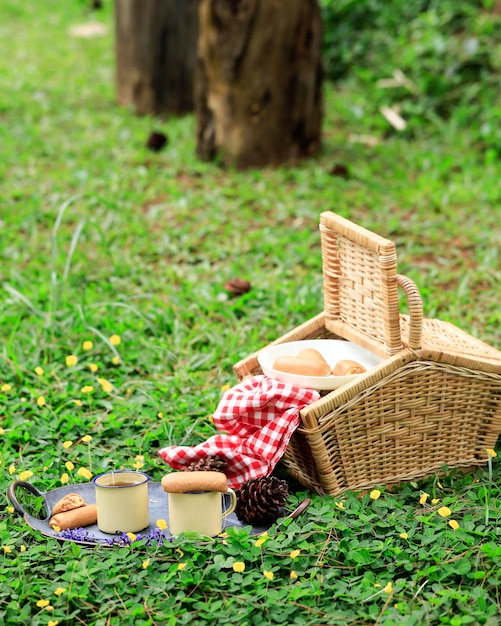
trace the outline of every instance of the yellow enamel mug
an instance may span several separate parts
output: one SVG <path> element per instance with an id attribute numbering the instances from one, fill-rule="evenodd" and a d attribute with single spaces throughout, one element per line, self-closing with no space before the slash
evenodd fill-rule
<path id="1" fill-rule="evenodd" d="M 145 473 L 123 470 L 97 475 L 93 480 L 95 488 L 97 511 L 97 524 L 100 531 L 105 533 L 114 534 L 125 532 L 137 532 L 149 526 L 149 507 L 148 488 L 149 476 Z"/>
<path id="2" fill-rule="evenodd" d="M 169 530 L 171 534 L 175 536 L 184 532 L 193 531 L 208 536 L 213 537 L 222 532 L 225 518 L 235 510 L 237 503 L 236 493 L 228 487 L 226 476 L 220 472 L 203 471 L 199 472 L 176 472 L 163 477 L 162 481 L 162 487 L 168 494 L 168 504 Z M 229 505 L 225 510 L 224 506 L 226 501 L 225 494 L 229 495 Z"/>

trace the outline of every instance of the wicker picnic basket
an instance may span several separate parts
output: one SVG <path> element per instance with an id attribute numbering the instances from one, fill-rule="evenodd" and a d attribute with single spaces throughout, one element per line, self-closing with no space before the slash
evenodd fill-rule
<path id="1" fill-rule="evenodd" d="M 320 338 L 350 340 L 383 359 L 378 365 L 338 388 L 328 392 L 301 411 L 301 421 L 286 450 L 283 463 L 293 477 L 306 487 L 320 493 L 337 495 L 346 490 L 363 490 L 376 485 L 387 485 L 441 473 L 447 468 L 478 466 L 488 461 L 487 450 L 495 447 L 501 428 L 501 352 L 447 322 L 424 318 L 421 296 L 413 281 L 397 273 L 396 244 L 331 212 L 323 212 L 320 217 L 320 227 L 323 271 L 324 311 L 276 340 L 272 344 Z M 258 351 L 235 364 L 234 369 L 239 378 L 260 373 Z M 406 296 L 408 314 L 400 313 L 399 293 Z"/>

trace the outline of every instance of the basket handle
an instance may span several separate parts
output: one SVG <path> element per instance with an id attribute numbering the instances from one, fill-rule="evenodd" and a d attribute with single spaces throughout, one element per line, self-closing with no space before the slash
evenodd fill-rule
<path id="1" fill-rule="evenodd" d="M 15 492 L 17 488 L 21 488 L 25 489 L 33 494 L 38 497 L 43 497 L 44 501 L 45 509 L 48 515 L 49 509 L 46 498 L 44 493 L 40 492 L 34 485 L 25 481 L 19 480 L 11 484 L 8 490 L 7 495 L 14 508 L 18 514 L 24 517 L 28 514 L 19 502 L 16 496 Z"/>
<path id="2" fill-rule="evenodd" d="M 409 278 L 403 275 L 398 274 L 396 275 L 398 286 L 402 288 L 406 296 L 409 309 L 409 332 L 408 347 L 414 350 L 421 350 L 423 318 L 423 308 L 422 299 L 419 290 L 414 282 Z"/>

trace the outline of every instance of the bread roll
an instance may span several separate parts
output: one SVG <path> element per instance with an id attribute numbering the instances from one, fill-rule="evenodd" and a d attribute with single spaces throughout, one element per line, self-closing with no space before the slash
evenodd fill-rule
<path id="1" fill-rule="evenodd" d="M 325 369 L 326 368 L 317 362 L 300 358 L 295 356 L 278 356 L 273 363 L 273 369 L 281 372 L 304 376 L 324 376 L 329 375 L 329 368 Z"/>
<path id="2" fill-rule="evenodd" d="M 85 500 L 78 494 L 74 493 L 70 493 L 65 496 L 56 503 L 53 508 L 51 512 L 53 516 L 59 513 L 69 511 L 86 505 Z"/>
<path id="3" fill-rule="evenodd" d="M 73 529 L 88 526 L 97 523 L 97 504 L 88 504 L 68 511 L 62 512 L 52 516 L 49 522 L 49 526 L 54 529 L 64 530 L 69 529 Z"/>
<path id="4" fill-rule="evenodd" d="M 298 353 L 297 358 L 315 362 L 321 367 L 322 367 L 324 371 L 320 376 L 328 376 L 331 372 L 331 368 L 321 353 L 315 349 L 311 348 L 306 349 Z"/>
<path id="5" fill-rule="evenodd" d="M 224 493 L 228 492 L 227 476 L 221 472 L 213 471 L 202 471 L 182 472 L 174 472 L 165 476 L 161 480 L 161 484 L 164 491 L 170 493 L 184 493 L 202 491 L 218 491 Z"/>
<path id="6" fill-rule="evenodd" d="M 366 370 L 362 365 L 357 362 L 352 360 L 345 359 L 337 362 L 332 371 L 333 376 L 344 376 L 360 374 L 365 372 Z"/>

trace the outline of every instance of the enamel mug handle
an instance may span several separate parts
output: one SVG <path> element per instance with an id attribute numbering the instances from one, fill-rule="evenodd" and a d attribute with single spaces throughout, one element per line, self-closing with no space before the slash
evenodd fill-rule
<path id="1" fill-rule="evenodd" d="M 234 490 L 230 488 L 229 487 L 226 493 L 229 494 L 230 498 L 230 506 L 224 511 L 222 515 L 223 519 L 227 517 L 229 515 L 235 510 L 237 503 L 237 498 L 236 494 Z"/>

